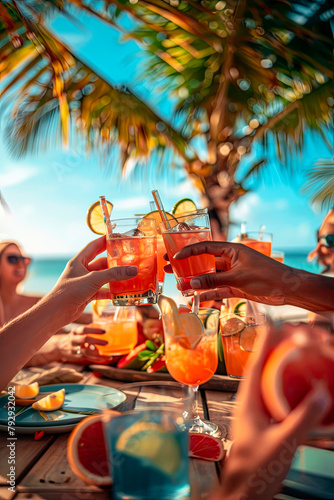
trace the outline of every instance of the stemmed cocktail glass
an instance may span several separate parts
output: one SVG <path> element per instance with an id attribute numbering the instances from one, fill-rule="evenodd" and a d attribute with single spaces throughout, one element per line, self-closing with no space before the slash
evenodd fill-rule
<path id="1" fill-rule="evenodd" d="M 175 302 L 167 297 L 161 296 L 159 303 L 162 314 L 165 336 L 165 349 L 167 369 L 174 379 L 184 384 L 191 386 L 195 395 L 193 417 L 186 422 L 190 425 L 190 432 L 213 434 L 218 435 L 220 431 L 219 426 L 212 422 L 202 420 L 198 413 L 198 388 L 213 376 L 218 366 L 218 337 L 219 311 L 215 309 L 200 309 L 198 314 L 188 313 L 178 314 Z"/>

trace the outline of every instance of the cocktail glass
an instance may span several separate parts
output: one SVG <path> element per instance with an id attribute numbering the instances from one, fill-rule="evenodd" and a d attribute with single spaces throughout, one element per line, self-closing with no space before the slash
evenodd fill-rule
<path id="1" fill-rule="evenodd" d="M 153 410 L 126 412 L 119 416 L 109 419 L 106 413 L 104 417 L 104 426 L 111 467 L 113 482 L 113 497 L 117 500 L 125 499 L 138 500 L 179 500 L 187 498 L 190 492 L 189 475 L 188 442 L 188 432 L 181 413 L 168 409 L 168 404 L 166 410 Z"/>
<path id="2" fill-rule="evenodd" d="M 136 307 L 116 307 L 111 305 L 107 305 L 99 316 L 95 315 L 93 317 L 93 322 L 88 326 L 95 328 L 99 328 L 106 331 L 102 338 L 100 335 L 90 334 L 90 337 L 95 338 L 102 339 L 108 343 L 105 345 L 95 345 L 95 356 L 99 356 L 102 358 L 111 357 L 117 355 L 127 354 L 136 346 L 138 337 L 136 311 Z"/>
<path id="3" fill-rule="evenodd" d="M 284 261 L 284 252 L 278 251 L 272 251 L 271 256 L 273 259 L 281 263 L 285 262 Z"/>
<path id="4" fill-rule="evenodd" d="M 267 256 L 271 257 L 272 245 L 272 234 L 270 233 L 248 232 L 247 230 L 247 235 L 241 237 L 240 242 L 241 243 Z"/>
<path id="5" fill-rule="evenodd" d="M 205 208 L 204 210 L 195 211 L 168 221 L 161 222 L 159 226 L 160 227 L 170 263 L 177 281 L 178 287 L 184 296 L 189 296 L 194 295 L 194 291 L 191 287 L 190 282 L 193 277 L 203 274 L 212 273 L 216 272 L 214 255 L 206 254 L 195 256 L 180 260 L 175 260 L 173 256 L 185 246 L 205 241 L 212 241 L 209 217 Z"/>
<path id="6" fill-rule="evenodd" d="M 220 432 L 219 426 L 212 422 L 202 420 L 199 415 L 198 410 L 198 391 L 199 385 L 203 384 L 209 380 L 214 374 L 218 365 L 218 339 L 219 311 L 215 309 L 200 309 L 197 316 L 202 323 L 203 327 L 200 335 L 188 333 L 181 329 L 176 329 L 174 321 L 170 321 L 163 315 L 163 320 L 165 336 L 165 344 L 166 362 L 169 373 L 177 381 L 187 385 L 191 386 L 195 394 L 193 414 L 192 418 L 186 420 L 190 428 L 190 432 L 213 434 L 218 435 Z"/>
<path id="7" fill-rule="evenodd" d="M 221 328 L 221 335 L 225 362 L 227 374 L 233 378 L 242 378 L 251 353 L 255 352 L 255 343 L 258 337 L 264 334 L 266 327 L 265 315 L 259 312 L 256 313 L 256 317 L 245 312 L 241 312 L 237 314 L 231 313 L 227 313 L 222 311 L 220 318 Z"/>
<path id="8" fill-rule="evenodd" d="M 157 255 L 157 241 L 156 220 L 148 218 L 131 218 L 127 219 L 119 219 L 111 221 L 113 232 L 107 235 L 107 258 L 109 267 L 133 265 L 138 267 L 138 274 L 133 278 L 122 281 L 114 281 L 109 283 L 112 300 L 113 304 L 117 306 L 135 306 L 143 304 L 153 304 L 157 302 L 158 286 Z"/>

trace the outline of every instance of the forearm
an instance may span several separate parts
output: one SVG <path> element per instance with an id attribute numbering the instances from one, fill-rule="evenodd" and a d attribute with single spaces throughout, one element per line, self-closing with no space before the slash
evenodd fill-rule
<path id="1" fill-rule="evenodd" d="M 283 288 L 283 292 L 286 304 L 304 308 L 314 312 L 319 312 L 334 311 L 334 278 L 323 276 L 291 268 L 289 268 L 283 272 L 281 277 Z"/>
<path id="2" fill-rule="evenodd" d="M 0 349 L 1 355 L 0 388 L 6 389 L 6 385 L 14 376 L 32 357 L 56 331 L 68 322 L 67 314 L 63 303 L 57 294 L 50 294 L 43 298 L 40 302 L 24 313 L 3 327 L 0 331 Z"/>

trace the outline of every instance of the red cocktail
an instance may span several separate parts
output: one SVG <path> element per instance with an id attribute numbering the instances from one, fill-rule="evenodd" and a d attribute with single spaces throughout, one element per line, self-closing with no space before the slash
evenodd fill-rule
<path id="1" fill-rule="evenodd" d="M 110 222 L 115 226 L 112 234 L 107 235 L 107 251 L 108 267 L 131 265 L 138 266 L 138 274 L 133 278 L 122 281 L 113 281 L 109 283 L 113 305 L 130 305 L 151 304 L 156 303 L 157 299 L 158 284 L 157 253 L 156 223 L 154 219 L 143 218 L 145 219 L 119 219 Z"/>
<path id="2" fill-rule="evenodd" d="M 201 210 L 186 215 L 177 217 L 172 221 L 164 221 L 159 226 L 161 230 L 168 257 L 178 284 L 178 287 L 184 296 L 194 295 L 194 292 L 190 284 L 192 278 L 199 275 L 215 272 L 215 256 L 208 254 L 204 254 L 197 256 L 193 256 L 185 259 L 179 260 L 174 259 L 174 255 L 184 247 L 190 245 L 204 241 L 211 241 L 212 239 L 208 214 L 205 210 Z"/>

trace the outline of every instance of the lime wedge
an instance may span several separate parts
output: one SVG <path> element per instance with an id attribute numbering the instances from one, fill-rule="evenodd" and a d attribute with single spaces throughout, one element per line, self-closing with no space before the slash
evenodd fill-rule
<path id="1" fill-rule="evenodd" d="M 246 308 L 247 304 L 246 301 L 242 301 L 237 303 L 234 309 L 234 314 L 237 314 L 246 313 Z"/>
<path id="2" fill-rule="evenodd" d="M 184 198 L 184 199 L 179 200 L 174 206 L 172 210 L 173 215 L 180 215 L 195 211 L 197 210 L 197 208 L 195 204 L 192 200 L 188 198 Z"/>

